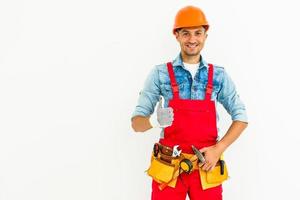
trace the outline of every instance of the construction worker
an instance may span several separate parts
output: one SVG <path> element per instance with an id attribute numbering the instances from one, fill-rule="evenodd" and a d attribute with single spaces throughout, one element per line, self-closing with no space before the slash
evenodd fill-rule
<path id="1" fill-rule="evenodd" d="M 180 54 L 173 61 L 158 65 L 153 68 L 147 78 L 143 88 L 139 95 L 138 104 L 133 112 L 131 120 L 133 128 L 135 132 L 144 132 L 154 127 L 158 127 L 162 128 L 159 142 L 155 145 L 154 152 L 155 160 L 161 161 L 149 171 L 159 174 L 153 176 L 152 189 L 152 200 L 164 200 L 168 199 L 177 200 L 184 200 L 188 194 L 190 200 L 222 200 L 222 183 L 208 187 L 204 187 L 205 181 L 200 172 L 205 172 L 208 174 L 215 169 L 223 153 L 240 135 L 247 126 L 247 116 L 245 107 L 238 94 L 235 85 L 224 68 L 216 65 L 207 63 L 200 53 L 204 46 L 207 36 L 209 25 L 203 12 L 200 8 L 193 6 L 186 6 L 177 12 L 173 29 L 173 33 L 181 48 Z M 232 124 L 224 136 L 220 139 L 218 136 L 218 130 L 217 126 L 218 116 L 216 109 L 217 102 L 223 105 L 232 118 Z M 188 155 L 192 158 L 195 153 L 192 146 L 199 150 L 204 157 L 205 161 L 200 164 L 194 165 L 194 159 L 184 164 L 187 166 L 187 173 L 180 172 L 181 164 L 177 162 Z M 169 183 L 173 181 L 174 185 L 170 184 L 162 190 L 159 186 L 165 182 Z M 170 177 L 166 177 L 171 168 L 172 181 L 167 181 Z M 156 114 L 153 114 L 157 103 L 159 101 Z M 181 148 L 178 153 L 178 149 L 174 149 L 175 146 Z M 157 157 L 157 153 L 161 153 L 161 157 Z M 168 154 L 168 150 L 171 150 L 171 154 Z M 172 160 L 168 163 L 168 158 Z M 178 176 L 175 177 L 176 171 Z M 162 104 L 162 96 L 164 100 Z M 157 152 L 155 153 L 156 146 Z"/>

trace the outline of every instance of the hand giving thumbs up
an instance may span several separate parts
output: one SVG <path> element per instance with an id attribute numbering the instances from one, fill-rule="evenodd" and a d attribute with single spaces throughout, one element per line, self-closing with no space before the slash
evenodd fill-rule
<path id="1" fill-rule="evenodd" d="M 160 127 L 164 128 L 172 125 L 174 118 L 173 108 L 171 107 L 164 108 L 163 105 L 162 101 L 162 97 L 160 97 L 160 98 L 157 110 L 157 121 L 159 122 L 160 126 Z"/>

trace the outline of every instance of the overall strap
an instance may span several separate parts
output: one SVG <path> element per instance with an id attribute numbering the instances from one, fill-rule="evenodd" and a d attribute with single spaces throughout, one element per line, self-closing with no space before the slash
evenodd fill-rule
<path id="1" fill-rule="evenodd" d="M 173 93 L 173 98 L 175 99 L 179 99 L 179 88 L 176 82 L 176 80 L 172 64 L 171 62 L 168 62 L 167 65 L 169 75 L 172 89 Z"/>
<path id="2" fill-rule="evenodd" d="M 211 96 L 213 89 L 213 66 L 212 64 L 208 64 L 209 67 L 208 72 L 208 79 L 207 83 L 205 96 L 205 100 L 211 100 Z"/>

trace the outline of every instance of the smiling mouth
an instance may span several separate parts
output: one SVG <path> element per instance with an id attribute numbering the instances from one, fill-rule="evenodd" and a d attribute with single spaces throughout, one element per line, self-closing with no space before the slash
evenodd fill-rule
<path id="1" fill-rule="evenodd" d="M 187 44 L 186 46 L 189 48 L 195 48 L 199 45 L 197 44 L 198 45 L 195 44 Z"/>

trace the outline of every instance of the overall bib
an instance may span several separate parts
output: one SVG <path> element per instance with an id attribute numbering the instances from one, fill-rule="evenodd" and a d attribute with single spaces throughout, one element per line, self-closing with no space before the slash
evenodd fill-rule
<path id="1" fill-rule="evenodd" d="M 164 128 L 164 138 L 160 139 L 161 144 L 172 148 L 176 145 L 179 145 L 183 153 L 193 154 L 192 145 L 199 149 L 216 144 L 217 140 L 216 110 L 215 103 L 211 98 L 213 87 L 213 65 L 209 63 L 208 74 L 208 78 L 204 100 L 180 99 L 179 90 L 171 62 L 167 62 L 167 66 L 174 99 L 170 99 L 169 106 L 173 108 L 174 116 L 174 120 L 171 126 Z M 191 174 L 181 174 L 181 179 L 178 180 L 175 188 L 168 187 L 161 191 L 158 187 L 159 184 L 153 180 L 152 185 L 152 200 L 165 200 L 169 199 L 176 200 L 185 200 L 187 193 L 191 200 L 222 200 L 222 185 L 204 190 L 202 188 L 198 170 L 194 170 Z"/>

